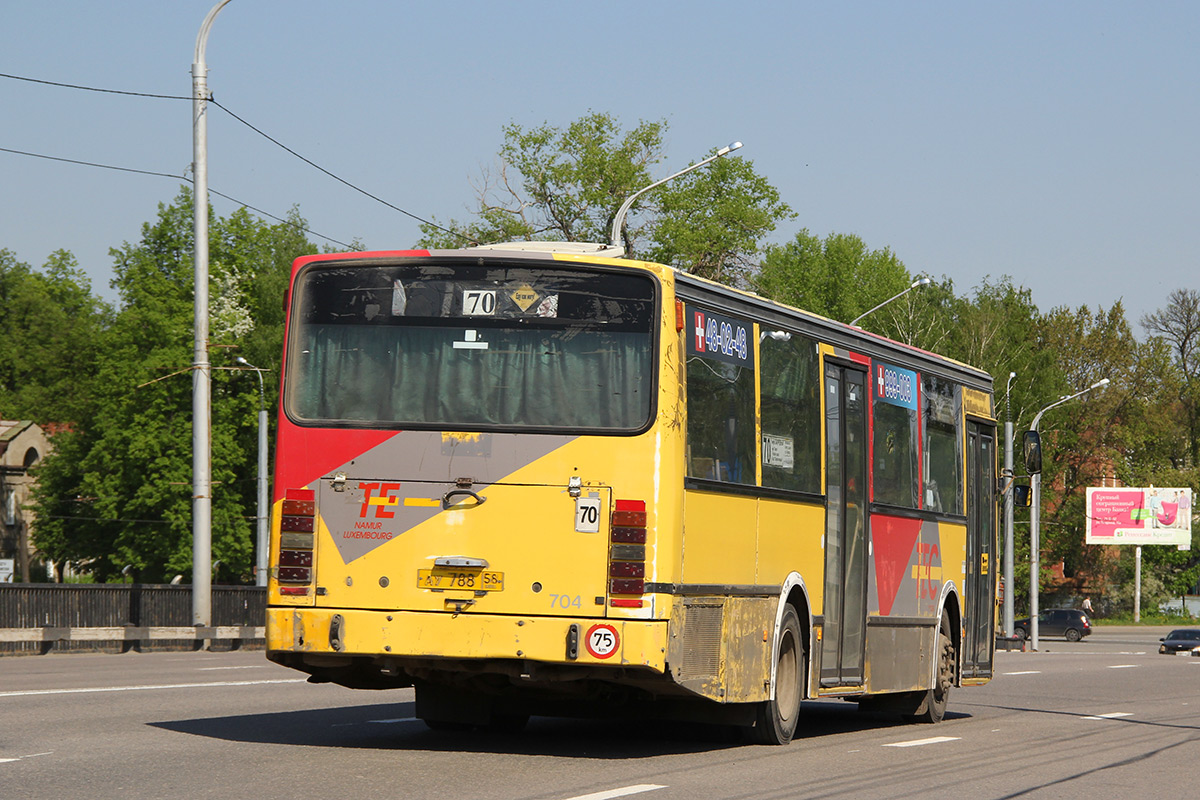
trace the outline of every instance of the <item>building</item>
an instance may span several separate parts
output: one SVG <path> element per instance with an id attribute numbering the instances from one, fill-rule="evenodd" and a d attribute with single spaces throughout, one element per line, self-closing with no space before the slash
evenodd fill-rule
<path id="1" fill-rule="evenodd" d="M 33 480 L 28 471 L 43 459 L 51 447 L 46 433 L 40 426 L 29 420 L 16 421 L 0 420 L 0 580 L 29 582 L 31 569 L 35 556 L 29 535 L 32 519 L 31 511 L 27 507 L 30 501 L 30 491 Z"/>

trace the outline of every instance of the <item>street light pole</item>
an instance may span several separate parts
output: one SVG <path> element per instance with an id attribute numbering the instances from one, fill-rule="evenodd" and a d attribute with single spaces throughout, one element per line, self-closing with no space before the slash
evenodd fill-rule
<path id="1" fill-rule="evenodd" d="M 1040 471 L 1031 476 L 1031 503 L 1030 526 L 1031 556 L 1030 595 L 1030 628 L 1032 649 L 1037 651 L 1039 642 L 1038 606 L 1040 583 L 1040 521 L 1041 475 Z M 1048 411 L 1109 383 L 1109 378 L 1104 378 L 1090 386 L 1074 394 L 1066 396 L 1044 408 L 1035 415 L 1030 430 L 1037 433 L 1042 416 Z"/>
<path id="2" fill-rule="evenodd" d="M 665 178 L 649 185 L 629 196 L 619 208 L 613 220 L 610 236 L 610 245 L 614 247 L 621 247 L 621 231 L 627 214 L 635 200 L 643 194 L 678 177 L 701 167 L 743 146 L 741 142 L 734 142 L 722 148 L 713 155 Z"/>
<path id="3" fill-rule="evenodd" d="M 263 370 L 251 364 L 245 358 L 238 356 L 235 362 L 254 371 L 257 375 L 260 389 L 260 408 L 258 418 L 258 461 L 257 484 L 256 547 L 256 586 L 267 586 L 268 556 L 268 492 L 267 488 L 268 458 L 267 436 L 268 428 L 264 386 L 262 374 Z"/>
<path id="4" fill-rule="evenodd" d="M 1004 585 L 1003 616 L 1003 635 L 1007 637 L 1012 636 L 1014 625 L 1014 605 L 1013 598 L 1015 586 L 1014 581 L 1014 508 L 1013 485 L 1014 478 L 1013 463 L 1013 429 L 1010 393 L 1012 380 L 1016 377 L 1016 372 L 1010 372 L 1006 387 L 1006 411 L 1004 465 L 1004 478 L 1006 482 L 1004 493 L 1004 556 L 1003 567 Z"/>
<path id="5" fill-rule="evenodd" d="M 209 96 L 205 58 L 207 38 L 217 14 L 231 0 L 221 0 L 207 14 L 198 33 L 192 67 L 193 108 L 194 298 L 193 401 L 193 576 L 192 599 L 193 625 L 206 627 L 211 625 L 211 373 L 208 349 L 209 318 L 207 146 L 206 105 Z"/>
<path id="6" fill-rule="evenodd" d="M 901 297 L 916 288 L 923 286 L 928 285 L 932 282 L 930 278 L 924 277 L 915 281 L 908 287 L 902 291 L 875 306 L 857 317 L 848 324 L 856 326 L 858 322 L 875 311 Z"/>

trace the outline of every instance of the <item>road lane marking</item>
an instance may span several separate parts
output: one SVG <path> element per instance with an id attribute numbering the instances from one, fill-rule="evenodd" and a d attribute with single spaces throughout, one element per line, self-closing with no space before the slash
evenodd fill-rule
<path id="1" fill-rule="evenodd" d="M 1088 720 L 1098 720 L 1113 719 L 1132 716 L 1132 712 L 1114 712 L 1106 714 L 1080 717 L 1081 719 Z"/>
<path id="2" fill-rule="evenodd" d="M 959 740 L 962 737 L 953 737 L 941 736 L 917 740 L 913 740 L 902 742 L 892 743 L 881 745 L 887 747 L 895 747 L 902 748 L 913 747 Z"/>
<path id="3" fill-rule="evenodd" d="M 54 751 L 48 751 L 40 753 L 30 754 L 13 758 L 0 758 L 0 763 L 7 763 L 20 761 L 26 759 L 42 756 L 51 755 Z"/>
<path id="4" fill-rule="evenodd" d="M 1111 665 L 1107 667 L 1110 669 L 1121 669 L 1136 668 L 1141 665 L 1128 664 L 1126 665 Z"/>
<path id="5" fill-rule="evenodd" d="M 262 669 L 272 665 L 260 664 L 262 665 L 221 666 L 217 667 L 203 667 L 197 668 L 197 671 L 237 670 L 248 669 Z"/>
<path id="6" fill-rule="evenodd" d="M 630 786 L 568 798 L 565 800 L 608 800 L 665 788 L 667 786 L 652 784 L 643 784 Z"/>
<path id="7" fill-rule="evenodd" d="M 78 694 L 156 690 L 184 689 L 214 687 L 230 687 L 275 684 L 302 683 L 307 681 L 303 678 L 297 679 L 287 679 L 191 683 L 177 684 L 121 686 L 107 687 L 33 690 L 0 692 L 0 698 L 45 695 Z"/>
<path id="8" fill-rule="evenodd" d="M 1008 676 L 1030 675 L 1037 674 L 1041 674 L 1041 671 L 1027 670 L 1029 671 L 1020 671 L 1003 673 L 1003 675 Z"/>
<path id="9" fill-rule="evenodd" d="M 421 721 L 418 717 L 408 717 L 406 718 L 380 719 L 374 720 L 367 720 L 363 722 L 335 723 L 330 727 L 345 727 L 363 724 L 392 724 Z"/>

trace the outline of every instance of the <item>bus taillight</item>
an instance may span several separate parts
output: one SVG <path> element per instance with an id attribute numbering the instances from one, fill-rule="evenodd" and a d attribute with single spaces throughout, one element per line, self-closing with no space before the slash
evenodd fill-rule
<path id="1" fill-rule="evenodd" d="M 609 592 L 613 595 L 625 595 L 610 598 L 609 602 L 612 607 L 639 608 L 643 605 L 646 551 L 645 543 L 647 539 L 647 517 L 645 501 L 633 500 L 616 500 L 611 522 L 609 561 Z"/>
<path id="2" fill-rule="evenodd" d="M 308 489 L 287 489 L 281 511 L 279 559 L 277 567 L 277 578 L 280 584 L 292 584 L 280 587 L 280 593 L 286 595 L 308 595 L 309 585 L 295 585 L 312 583 L 315 518 L 315 491 Z"/>

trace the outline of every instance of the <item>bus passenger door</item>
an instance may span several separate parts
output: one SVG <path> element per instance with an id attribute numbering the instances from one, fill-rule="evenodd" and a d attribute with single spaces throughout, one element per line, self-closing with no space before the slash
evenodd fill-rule
<path id="1" fill-rule="evenodd" d="M 963 664 L 963 678 L 986 678 L 992 676 L 994 645 L 996 605 L 996 523 L 995 428 L 974 422 L 968 422 L 968 507 L 965 641 Z"/>
<path id="2" fill-rule="evenodd" d="M 827 362 L 825 373 L 826 447 L 826 500 L 825 569 L 820 686 L 861 685 L 864 681 L 864 656 L 867 586 L 867 530 L 869 518 L 867 506 L 867 411 L 866 372 L 860 369 Z"/>

